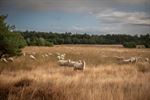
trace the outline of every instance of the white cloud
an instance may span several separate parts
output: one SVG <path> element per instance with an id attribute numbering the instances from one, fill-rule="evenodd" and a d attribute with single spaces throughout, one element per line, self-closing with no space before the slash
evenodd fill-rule
<path id="1" fill-rule="evenodd" d="M 145 25 L 149 25 L 150 27 L 150 15 L 144 12 L 125 12 L 117 11 L 110 9 L 97 13 L 94 14 L 99 21 L 107 24 L 114 23 L 126 24 L 130 24 Z"/>

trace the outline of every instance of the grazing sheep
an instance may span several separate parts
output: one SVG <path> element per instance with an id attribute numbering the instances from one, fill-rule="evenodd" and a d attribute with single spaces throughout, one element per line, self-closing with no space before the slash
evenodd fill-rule
<path id="1" fill-rule="evenodd" d="M 148 62 L 149 60 L 149 58 L 145 58 L 145 61 Z"/>
<path id="2" fill-rule="evenodd" d="M 71 61 L 69 58 L 68 62 L 69 60 L 68 66 L 73 67 L 74 67 L 74 64 L 79 62 L 75 61 Z"/>
<path id="3" fill-rule="evenodd" d="M 1 62 L 2 61 L 6 63 L 8 63 L 7 59 L 5 58 L 1 58 Z"/>
<path id="4" fill-rule="evenodd" d="M 43 56 L 47 57 L 50 55 L 46 54 Z"/>
<path id="5" fill-rule="evenodd" d="M 58 60 L 64 60 L 65 58 L 65 54 L 61 54 L 57 56 Z"/>
<path id="6" fill-rule="evenodd" d="M 65 59 L 60 56 L 57 56 L 58 60 L 63 60 Z"/>
<path id="7" fill-rule="evenodd" d="M 129 63 L 130 61 L 130 59 L 126 59 L 122 61 L 125 63 Z"/>
<path id="8" fill-rule="evenodd" d="M 74 63 L 73 67 L 74 65 L 74 70 L 84 70 L 85 68 L 85 64 L 86 66 L 85 61 L 81 61 L 81 62 Z"/>
<path id="9" fill-rule="evenodd" d="M 33 60 L 37 60 L 35 59 L 37 58 L 32 55 L 28 56 Z"/>
<path id="10" fill-rule="evenodd" d="M 14 59 L 12 57 L 10 57 L 6 59 L 8 60 L 6 61 L 14 62 Z"/>
<path id="11" fill-rule="evenodd" d="M 137 57 L 132 57 L 128 59 L 124 59 L 123 62 L 128 63 L 136 63 L 138 59 Z"/>
<path id="12" fill-rule="evenodd" d="M 137 58 L 135 57 L 131 57 L 130 60 L 131 63 L 136 63 L 137 62 Z"/>
<path id="13" fill-rule="evenodd" d="M 65 58 L 65 55 L 67 54 L 61 54 L 61 57 L 64 58 Z"/>
<path id="14" fill-rule="evenodd" d="M 58 62 L 60 66 L 68 66 L 69 62 L 69 60 L 59 60 Z"/>

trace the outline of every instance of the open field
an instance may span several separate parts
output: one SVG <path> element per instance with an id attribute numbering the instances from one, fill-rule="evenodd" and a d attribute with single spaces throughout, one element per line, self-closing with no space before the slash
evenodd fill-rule
<path id="1" fill-rule="evenodd" d="M 62 46 L 46 47 L 27 47 L 22 50 L 26 55 L 24 56 L 16 57 L 13 62 L 5 63 L 0 61 L 0 100 L 150 100 L 150 61 L 145 61 L 145 57 L 146 58 L 150 59 L 150 49 L 127 49 L 117 45 L 107 46 L 109 45 L 60 45 Z M 57 62 L 57 53 L 66 53 L 66 59 L 79 60 L 86 60 L 86 70 L 80 70 L 74 71 L 72 67 L 59 66 Z M 135 63 L 123 63 L 122 60 L 117 59 L 116 57 L 122 57 L 126 59 L 132 57 L 140 57 L 143 59 Z M 37 58 L 34 60 L 30 59 L 29 56 L 31 54 Z M 42 56 L 46 54 L 50 54 L 47 56 Z"/>

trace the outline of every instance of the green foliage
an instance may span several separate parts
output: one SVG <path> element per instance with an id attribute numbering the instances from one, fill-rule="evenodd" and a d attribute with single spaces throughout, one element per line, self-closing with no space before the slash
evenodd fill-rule
<path id="1" fill-rule="evenodd" d="M 123 45 L 124 47 L 129 48 L 135 48 L 136 47 L 136 43 L 134 42 L 124 42 Z"/>
<path id="2" fill-rule="evenodd" d="M 150 34 L 145 34 L 147 35 L 141 35 L 143 44 L 144 44 L 146 48 L 150 48 Z"/>
<path id="3" fill-rule="evenodd" d="M 26 44 L 25 40 L 24 39 L 21 35 L 22 34 L 20 34 L 16 32 L 10 32 L 11 27 L 4 22 L 7 17 L 5 16 L 0 16 L 0 59 L 2 55 L 5 54 L 10 55 L 8 56 L 20 55 L 21 53 L 21 48 L 23 48 Z"/>
<path id="4" fill-rule="evenodd" d="M 30 45 L 31 47 L 31 45 L 34 46 L 53 46 L 53 43 L 50 42 L 41 37 L 39 38 L 35 37 L 31 39 L 29 38 L 26 40 L 29 46 Z"/>
<path id="5" fill-rule="evenodd" d="M 138 44 L 142 45 L 140 44 L 146 45 L 146 47 L 149 47 L 150 41 L 150 36 L 149 34 L 137 36 L 137 35 L 132 36 L 132 35 L 119 34 L 115 34 L 99 35 L 95 35 L 85 34 L 87 33 L 83 34 L 73 34 L 69 32 L 70 33 L 65 32 L 67 33 L 56 33 L 48 32 L 50 33 L 43 32 L 27 31 L 25 32 L 21 32 L 22 36 L 23 35 L 26 40 L 29 46 L 30 45 L 37 45 L 34 39 L 38 38 L 42 38 L 51 43 L 56 44 L 127 44 L 125 43 L 126 41 L 128 46 L 130 44 L 130 42 L 136 42 L 134 43 Z M 127 43 L 129 42 L 129 44 Z M 31 43 L 32 42 L 34 43 Z M 135 48 L 135 45 L 134 46 Z"/>

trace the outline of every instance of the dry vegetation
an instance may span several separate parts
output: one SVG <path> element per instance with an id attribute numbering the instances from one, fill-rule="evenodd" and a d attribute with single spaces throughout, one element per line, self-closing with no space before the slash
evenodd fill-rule
<path id="1" fill-rule="evenodd" d="M 23 49 L 23 53 L 24 52 L 28 54 L 35 52 L 36 60 L 31 60 L 28 55 L 15 58 L 15 62 L 6 63 L 0 62 L 0 100 L 150 100 L 150 62 L 141 61 L 136 63 L 129 64 L 125 64 L 114 57 L 117 56 L 128 58 L 134 56 L 139 56 L 143 58 L 148 57 L 150 60 L 150 49 L 126 49 L 119 46 L 109 46 L 87 45 L 61 45 L 63 46 L 45 47 L 27 47 Z M 66 58 L 70 59 L 77 60 L 81 59 L 86 61 L 86 69 L 83 71 L 74 71 L 73 68 L 60 66 L 57 64 L 56 53 L 66 53 Z M 53 53 L 47 57 L 40 56 L 46 53 Z"/>

